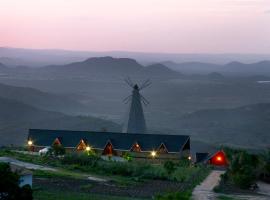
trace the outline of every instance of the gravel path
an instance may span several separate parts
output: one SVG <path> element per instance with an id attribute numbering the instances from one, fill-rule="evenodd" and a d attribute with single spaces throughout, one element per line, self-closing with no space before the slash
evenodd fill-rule
<path id="1" fill-rule="evenodd" d="M 0 157 L 0 162 L 3 162 L 12 164 L 23 167 L 27 169 L 36 170 L 53 171 L 58 171 L 58 169 L 50 167 L 48 167 L 40 165 L 30 163 L 17 160 L 13 158 L 7 157 Z M 98 182 L 106 182 L 109 180 L 101 178 L 90 175 L 86 175 L 87 179 L 91 181 Z"/>
<path id="2" fill-rule="evenodd" d="M 246 194 L 234 194 L 230 195 L 226 194 L 221 194 L 213 192 L 213 188 L 219 183 L 221 173 L 222 174 L 226 172 L 224 171 L 219 171 L 215 170 L 210 173 L 210 174 L 204 181 L 193 190 L 192 197 L 193 200 L 214 200 L 218 199 L 219 196 L 224 196 L 233 198 L 237 200 L 270 200 L 270 184 L 268 184 L 261 182 L 258 183 L 259 188 L 260 188 L 257 194 L 252 195 Z"/>
<path id="3" fill-rule="evenodd" d="M 17 160 L 13 158 L 7 157 L 0 157 L 0 162 L 3 162 L 12 164 L 23 167 L 28 169 L 39 170 L 53 171 L 57 171 L 57 169 L 49 167 L 41 166 L 43 165 L 38 165 L 34 164 L 21 161 Z"/>
<path id="4" fill-rule="evenodd" d="M 193 189 L 192 198 L 194 200 L 212 200 L 216 199 L 217 196 L 218 195 L 213 192 L 213 188 L 217 185 L 218 185 L 220 179 L 220 175 L 224 173 L 225 173 L 225 171 L 213 170 L 210 174 L 200 185 L 196 186 L 194 190 Z"/>

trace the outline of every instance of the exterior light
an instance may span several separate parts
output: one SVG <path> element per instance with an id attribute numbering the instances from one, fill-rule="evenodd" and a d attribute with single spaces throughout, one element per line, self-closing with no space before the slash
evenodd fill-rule
<path id="1" fill-rule="evenodd" d="M 33 145 L 33 141 L 29 140 L 28 143 L 29 146 L 32 146 Z"/>
<path id="2" fill-rule="evenodd" d="M 89 146 L 87 146 L 86 149 L 87 152 L 91 151 L 91 147 Z"/>
<path id="3" fill-rule="evenodd" d="M 220 156 L 218 156 L 217 159 L 217 161 L 222 161 L 222 157 Z"/>
<path id="4" fill-rule="evenodd" d="M 139 146 L 137 143 L 136 145 L 137 149 Z"/>
<path id="5" fill-rule="evenodd" d="M 151 151 L 151 155 L 153 158 L 157 156 L 157 155 L 156 151 Z"/>
<path id="6" fill-rule="evenodd" d="M 188 156 L 188 160 L 191 160 L 192 159 L 191 156 Z"/>

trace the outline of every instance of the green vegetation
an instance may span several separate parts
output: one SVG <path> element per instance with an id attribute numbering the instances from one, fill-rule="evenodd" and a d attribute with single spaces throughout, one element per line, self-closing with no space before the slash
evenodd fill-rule
<path id="1" fill-rule="evenodd" d="M 202 182 L 208 175 L 210 171 L 210 169 L 201 166 L 195 167 L 188 167 L 181 166 L 183 167 L 178 167 L 173 176 L 177 181 L 186 182 L 185 186 L 181 192 L 173 192 L 162 194 L 156 195 L 154 199 L 157 200 L 188 200 L 191 198 L 194 187 Z"/>
<path id="2" fill-rule="evenodd" d="M 176 169 L 176 164 L 174 162 L 170 161 L 166 161 L 163 166 L 169 175 L 173 173 Z"/>
<path id="3" fill-rule="evenodd" d="M 48 191 L 38 190 L 34 192 L 34 199 L 43 200 L 84 200 L 103 200 L 108 199 L 108 196 L 103 195 L 99 195 L 86 193 L 81 193 L 61 191 Z M 141 199 L 133 198 L 114 196 L 110 196 L 109 200 L 143 200 Z"/>
<path id="4" fill-rule="evenodd" d="M 180 192 L 168 193 L 164 195 L 158 195 L 153 199 L 156 200 L 190 200 L 192 193 L 192 191 L 190 190 L 182 192 Z"/>
<path id="5" fill-rule="evenodd" d="M 237 200 L 235 198 L 222 195 L 223 196 L 219 196 L 218 199 L 219 200 Z"/>
<path id="6" fill-rule="evenodd" d="M 257 187 L 256 183 L 259 179 L 264 180 L 269 180 L 266 178 L 270 177 L 270 173 L 269 169 L 270 163 L 270 151 L 262 154 L 251 154 L 244 150 L 239 150 L 226 148 L 225 150 L 229 161 L 229 166 L 225 174 L 221 178 L 220 184 L 214 190 L 217 192 L 225 192 L 236 189 L 251 190 L 255 190 Z"/>
<path id="7" fill-rule="evenodd" d="M 19 187 L 19 178 L 20 178 L 18 174 L 12 172 L 10 167 L 9 164 L 4 163 L 0 163 L 0 199 L 3 200 L 15 200 L 20 199 L 27 200 L 31 200 L 33 199 L 32 194 L 32 190 L 30 186 L 28 185 L 22 186 L 24 187 Z"/>
<path id="8" fill-rule="evenodd" d="M 150 181 L 159 180 L 164 180 L 184 183 L 180 193 L 162 193 L 154 198 L 158 200 L 163 199 L 188 199 L 191 195 L 193 188 L 203 180 L 209 173 L 210 169 L 204 166 L 194 166 L 184 159 L 176 163 L 168 161 L 163 164 L 152 164 L 145 162 L 135 162 L 131 160 L 127 162 L 104 161 L 101 158 L 94 154 L 80 153 L 66 153 L 65 156 L 56 156 L 54 155 L 40 156 L 5 150 L 0 151 L 0 156 L 9 156 L 27 162 L 55 167 L 58 171 L 48 171 L 34 170 L 34 177 L 37 177 L 45 179 L 65 180 L 75 182 L 85 181 L 87 176 L 93 175 L 96 177 L 104 178 L 117 187 L 135 187 Z M 84 183 L 76 189 L 81 195 L 77 196 L 77 191 L 69 191 L 72 193 L 66 197 L 66 194 L 59 193 L 59 197 L 56 196 L 56 191 L 50 192 L 51 188 L 41 188 L 44 190 L 35 190 L 34 194 L 36 199 L 44 199 L 47 194 L 49 199 L 71 199 L 76 196 L 76 199 L 87 199 L 91 196 L 91 199 L 98 199 L 101 197 L 93 195 L 93 198 L 90 194 L 83 194 L 92 189 L 91 188 L 95 185 Z M 117 197 L 114 199 L 121 199 Z"/>

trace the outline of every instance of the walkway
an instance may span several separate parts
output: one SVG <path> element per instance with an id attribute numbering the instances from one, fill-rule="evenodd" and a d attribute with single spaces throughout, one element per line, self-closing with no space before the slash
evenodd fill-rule
<path id="1" fill-rule="evenodd" d="M 270 198 L 270 184 L 268 184 L 261 182 L 258 183 L 259 189 L 258 193 L 253 195 L 249 194 L 222 194 L 213 192 L 213 188 L 217 185 L 218 185 L 220 179 L 220 175 L 224 173 L 226 171 L 219 171 L 215 170 L 210 173 L 210 174 L 201 184 L 196 187 L 195 188 L 192 194 L 192 199 L 195 200 L 215 200 L 219 199 L 220 196 L 231 198 L 237 200 L 269 200 Z"/>
<path id="2" fill-rule="evenodd" d="M 194 188 L 192 195 L 192 199 L 197 200 L 213 200 L 217 199 L 217 194 L 213 192 L 213 188 L 219 183 L 220 177 L 221 174 L 225 173 L 225 171 L 213 170 L 207 178 L 199 185 Z"/>

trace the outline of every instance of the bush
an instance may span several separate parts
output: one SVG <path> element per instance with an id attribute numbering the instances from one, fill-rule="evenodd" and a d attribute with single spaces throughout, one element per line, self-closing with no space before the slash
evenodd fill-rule
<path id="1" fill-rule="evenodd" d="M 251 185 L 255 183 L 257 177 L 256 176 L 256 168 L 258 165 L 258 158 L 254 155 L 250 155 L 244 151 L 239 153 L 234 156 L 231 162 L 231 164 L 228 170 L 228 174 L 231 178 L 234 184 L 239 187 L 243 189 L 248 189 Z"/>
<path id="2" fill-rule="evenodd" d="M 129 162 L 133 160 L 133 159 L 130 153 L 126 152 L 125 152 L 123 156 L 123 158 Z"/>
<path id="3" fill-rule="evenodd" d="M 169 175 L 173 173 L 176 169 L 176 164 L 174 162 L 170 161 L 166 161 L 163 166 L 165 170 L 166 170 Z"/>
<path id="4" fill-rule="evenodd" d="M 258 170 L 259 172 L 259 160 L 258 156 L 250 154 L 249 155 L 246 151 L 234 150 L 230 150 L 229 152 L 230 164 L 226 172 L 222 177 L 221 175 L 221 180 L 219 186 L 216 190 L 226 190 L 226 188 L 233 186 L 235 186 L 242 189 L 248 189 L 253 185 L 255 184 L 257 179 L 259 175 Z"/>
<path id="5" fill-rule="evenodd" d="M 8 164 L 4 163 L 0 163 L 0 199 L 3 200 L 19 200 L 17 199 L 26 200 L 32 200 L 32 190 L 30 186 L 28 185 L 25 186 L 21 188 L 19 186 L 19 178 L 20 178 L 18 174 L 12 172 L 10 167 Z"/>
<path id="6" fill-rule="evenodd" d="M 56 156 L 60 156 L 65 154 L 65 149 L 62 145 L 54 144 L 53 146 L 52 144 L 52 148 L 49 150 L 48 154 L 51 155 Z"/>
<path id="7" fill-rule="evenodd" d="M 73 165 L 86 166 L 95 167 L 97 164 L 97 162 L 99 159 L 100 158 L 93 154 L 86 155 L 88 154 L 83 153 L 77 154 L 79 153 L 69 153 L 71 154 L 67 154 L 61 159 L 61 163 L 64 164 Z"/>

